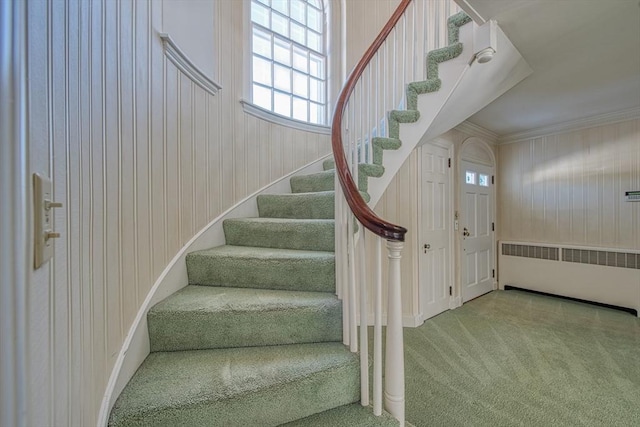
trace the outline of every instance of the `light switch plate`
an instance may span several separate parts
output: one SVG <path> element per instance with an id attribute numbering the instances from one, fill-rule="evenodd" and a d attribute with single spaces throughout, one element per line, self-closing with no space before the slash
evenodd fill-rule
<path id="1" fill-rule="evenodd" d="M 34 210 L 34 268 L 38 268 L 43 264 L 53 257 L 54 249 L 54 240 L 48 236 L 52 231 L 53 212 L 50 206 L 52 199 L 52 182 L 50 178 L 34 173 L 33 178 Z"/>

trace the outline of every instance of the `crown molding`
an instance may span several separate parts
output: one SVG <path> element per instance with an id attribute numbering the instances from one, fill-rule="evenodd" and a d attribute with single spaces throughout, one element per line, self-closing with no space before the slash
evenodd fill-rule
<path id="1" fill-rule="evenodd" d="M 216 95 L 222 88 L 219 84 L 209 78 L 200 68 L 196 66 L 176 44 L 168 33 L 160 33 L 158 34 L 162 41 L 166 57 L 180 70 L 195 83 L 203 89 L 212 95 Z"/>
<path id="2" fill-rule="evenodd" d="M 631 109 L 621 110 L 616 112 L 587 117 L 529 130 L 503 135 L 499 137 L 497 143 L 502 145 L 512 143 L 548 136 L 574 131 L 626 121 L 640 118 L 640 107 L 636 107 Z"/>
<path id="3" fill-rule="evenodd" d="M 499 135 L 492 131 L 481 126 L 475 124 L 468 121 L 465 121 L 453 128 L 464 133 L 483 138 L 490 144 L 494 144 L 499 140 Z"/>

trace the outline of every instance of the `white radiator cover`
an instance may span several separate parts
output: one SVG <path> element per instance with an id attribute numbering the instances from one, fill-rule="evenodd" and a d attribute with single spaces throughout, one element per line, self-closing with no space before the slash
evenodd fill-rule
<path id="1" fill-rule="evenodd" d="M 499 241 L 499 249 L 498 279 L 500 289 L 510 286 L 633 309 L 640 317 L 640 251 L 548 244 L 525 242 Z"/>

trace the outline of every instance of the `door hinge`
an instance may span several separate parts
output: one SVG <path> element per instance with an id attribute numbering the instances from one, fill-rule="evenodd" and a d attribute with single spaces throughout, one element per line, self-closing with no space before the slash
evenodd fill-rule
<path id="1" fill-rule="evenodd" d="M 452 296 L 452 288 L 450 285 L 449 290 L 449 295 Z"/>
<path id="2" fill-rule="evenodd" d="M 492 222 L 492 231 L 495 231 L 495 224 L 496 223 Z"/>
<path id="3" fill-rule="evenodd" d="M 495 278 L 495 269 L 492 269 L 492 278 Z"/>
<path id="4" fill-rule="evenodd" d="M 491 183 L 494 184 L 495 182 L 495 177 L 493 174 L 491 178 Z"/>
<path id="5" fill-rule="evenodd" d="M 451 158 L 448 158 L 448 167 L 451 168 Z"/>

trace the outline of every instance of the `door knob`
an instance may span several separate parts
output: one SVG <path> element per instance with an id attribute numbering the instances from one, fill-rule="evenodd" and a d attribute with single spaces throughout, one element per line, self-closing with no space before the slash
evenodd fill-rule
<path id="1" fill-rule="evenodd" d="M 430 250 L 430 244 L 424 244 L 424 253 L 426 253 L 429 248 Z"/>
<path id="2" fill-rule="evenodd" d="M 468 227 L 464 227 L 463 232 L 463 236 L 467 237 L 471 235 L 470 234 L 467 228 Z"/>

